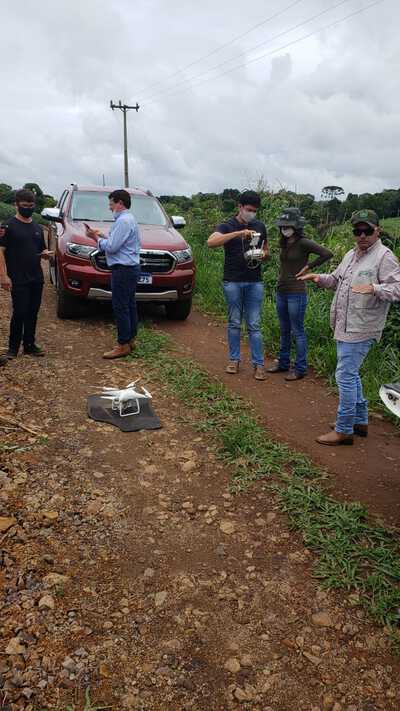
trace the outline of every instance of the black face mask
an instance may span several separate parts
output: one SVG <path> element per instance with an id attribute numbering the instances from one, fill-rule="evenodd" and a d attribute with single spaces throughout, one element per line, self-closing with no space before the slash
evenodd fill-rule
<path id="1" fill-rule="evenodd" d="M 35 208 L 19 207 L 18 206 L 18 211 L 21 216 L 25 218 L 29 218 L 33 215 Z"/>

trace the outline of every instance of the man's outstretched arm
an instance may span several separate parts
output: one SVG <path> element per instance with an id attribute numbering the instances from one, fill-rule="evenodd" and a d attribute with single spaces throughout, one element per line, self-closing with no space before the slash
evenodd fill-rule
<path id="1" fill-rule="evenodd" d="M 225 234 L 217 231 L 211 234 L 207 241 L 208 247 L 213 248 L 223 246 L 224 244 L 237 237 L 242 237 L 246 239 L 250 239 L 253 235 L 254 231 L 247 229 L 226 233 Z"/>

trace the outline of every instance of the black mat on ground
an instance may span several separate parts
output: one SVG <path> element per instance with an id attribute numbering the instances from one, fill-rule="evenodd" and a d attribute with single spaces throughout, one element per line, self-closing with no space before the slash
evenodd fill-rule
<path id="1" fill-rule="evenodd" d="M 143 430 L 151 430 L 161 428 L 161 423 L 148 401 L 141 403 L 141 409 L 140 414 L 121 417 L 111 409 L 111 402 L 103 399 L 98 395 L 92 395 L 87 398 L 88 413 L 89 417 L 96 421 L 108 423 L 113 425 L 125 432 L 131 432 Z"/>

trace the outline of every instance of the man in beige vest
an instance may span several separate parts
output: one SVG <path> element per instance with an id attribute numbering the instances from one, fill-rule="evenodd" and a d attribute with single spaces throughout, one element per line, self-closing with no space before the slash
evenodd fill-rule
<path id="1" fill-rule="evenodd" d="M 400 301 L 400 266 L 397 258 L 390 249 L 384 246 L 380 239 L 379 217 L 373 210 L 361 210 L 353 213 L 351 220 L 356 247 L 346 254 L 343 260 L 332 274 L 317 274 L 309 273 L 299 278 L 305 281 L 310 280 L 320 287 L 332 289 L 336 292 L 331 307 L 331 324 L 337 344 L 337 359 L 336 380 L 339 391 L 339 404 L 335 426 L 332 431 L 317 438 L 318 443 L 332 446 L 353 444 L 353 434 L 366 438 L 368 434 L 368 404 L 364 397 L 359 371 L 372 345 L 380 340 L 391 303 Z"/>

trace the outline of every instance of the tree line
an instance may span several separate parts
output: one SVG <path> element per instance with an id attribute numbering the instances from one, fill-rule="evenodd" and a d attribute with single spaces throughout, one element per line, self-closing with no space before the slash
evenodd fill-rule
<path id="1" fill-rule="evenodd" d="M 344 191 L 340 186 L 333 185 L 322 188 L 321 194 L 318 199 L 310 193 L 298 193 L 284 189 L 274 192 L 260 184 L 259 188 L 264 204 L 272 199 L 280 204 L 284 203 L 288 206 L 294 206 L 300 208 L 308 224 L 322 234 L 333 225 L 345 223 L 354 211 L 368 208 L 376 211 L 381 218 L 400 217 L 400 189 L 386 189 L 377 193 L 364 193 L 360 194 L 350 193 L 343 199 Z M 158 198 L 163 203 L 169 214 L 178 213 L 186 214 L 193 210 L 213 208 L 227 215 L 231 214 L 235 211 L 239 195 L 241 191 L 234 188 L 225 188 L 221 193 L 207 192 L 200 192 L 189 197 L 185 195 L 162 195 Z M 14 213 L 13 205 L 16 189 L 6 183 L 0 183 L 0 219 L 5 219 Z M 44 207 L 54 207 L 58 202 L 53 196 L 46 194 L 36 182 L 27 182 L 23 187 L 31 190 L 36 194 L 37 212 L 40 214 Z"/>
<path id="2" fill-rule="evenodd" d="M 14 206 L 16 189 L 6 183 L 0 183 L 0 221 L 7 220 L 15 214 L 15 210 Z M 45 193 L 37 183 L 31 182 L 27 182 L 22 187 L 33 191 L 36 197 L 36 210 L 35 219 L 40 222 L 47 224 L 40 216 L 41 211 L 46 207 L 53 207 L 57 204 L 57 200 L 52 196 Z"/>
<path id="3" fill-rule="evenodd" d="M 360 194 L 350 193 L 343 199 L 338 199 L 345 194 L 341 186 L 327 186 L 322 189 L 319 199 L 308 193 L 304 194 L 282 189 L 273 193 L 264 189 L 260 191 L 263 201 L 280 198 L 288 206 L 294 206 L 300 208 L 308 224 L 313 226 L 318 232 L 322 233 L 333 225 L 342 223 L 348 220 L 354 211 L 368 208 L 376 211 L 381 218 L 398 217 L 400 213 L 400 189 L 386 189 L 378 193 L 364 193 Z M 190 198 L 183 195 L 161 195 L 159 198 L 170 214 L 172 206 L 184 214 L 194 209 L 201 207 L 211 206 L 228 215 L 235 211 L 240 190 L 232 188 L 226 188 L 220 193 L 197 193 Z"/>

